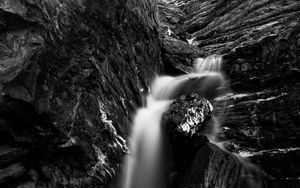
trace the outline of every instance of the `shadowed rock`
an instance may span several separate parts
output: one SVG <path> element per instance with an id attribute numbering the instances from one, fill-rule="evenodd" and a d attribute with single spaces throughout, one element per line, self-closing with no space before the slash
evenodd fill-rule
<path id="1" fill-rule="evenodd" d="M 127 148 L 125 140 L 128 133 L 131 115 L 136 107 L 142 104 L 142 94 L 148 90 L 148 83 L 160 68 L 160 50 L 157 29 L 156 4 L 150 0 L 106 1 L 46 1 L 17 0 L 15 1 L 5 0 L 0 2 L 0 90 L 4 97 L 1 102 L 0 116 L 0 132 L 2 145 L 10 150 L 1 156 L 1 163 L 5 164 L 0 169 L 4 169 L 11 163 L 27 166 L 17 175 L 11 175 L 7 178 L 3 175 L 0 180 L 4 187 L 28 186 L 55 187 L 63 186 L 80 187 L 102 187 L 108 183 L 115 173 Z M 12 161 L 8 161 L 7 156 L 12 156 Z M 20 147 L 21 151 L 13 154 Z"/>
<path id="2" fill-rule="evenodd" d="M 2 183 L 9 180 L 12 180 L 21 176 L 25 171 L 24 166 L 18 163 L 19 164 L 14 164 L 5 168 L 0 170 L 0 181 L 1 179 L 0 183 Z"/>
<path id="3" fill-rule="evenodd" d="M 163 127 L 167 136 L 166 141 L 166 147 L 169 152 L 166 165 L 167 171 L 168 183 L 169 187 L 183 188 L 228 187 L 256 187 L 258 188 L 263 186 L 262 176 L 257 168 L 253 166 L 245 160 L 235 155 L 221 149 L 217 146 L 209 142 L 204 133 L 205 128 L 212 129 L 211 124 L 207 123 L 211 120 L 213 109 L 211 105 L 206 99 L 202 98 L 195 94 L 190 94 L 192 95 L 182 96 L 173 102 L 163 116 Z"/>

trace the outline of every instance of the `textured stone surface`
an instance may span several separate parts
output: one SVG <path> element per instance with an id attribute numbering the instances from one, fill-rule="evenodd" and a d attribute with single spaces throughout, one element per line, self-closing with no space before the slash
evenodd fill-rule
<path id="1" fill-rule="evenodd" d="M 199 148 L 195 157 L 195 158 L 190 161 L 190 165 L 187 172 L 181 181 L 179 187 L 182 188 L 187 188 L 191 187 L 194 188 L 217 187 L 236 187 L 237 183 L 239 179 L 242 168 L 242 164 L 237 160 L 235 156 L 225 152 L 216 146 L 212 144 L 208 144 Z"/>
<path id="2" fill-rule="evenodd" d="M 178 133 L 178 136 L 183 136 L 187 138 L 191 138 L 195 136 L 204 130 L 204 126 L 206 122 L 212 118 L 213 108 L 208 100 L 199 96 L 195 93 L 188 95 L 183 95 L 179 98 L 172 102 L 167 112 L 163 115 L 163 119 L 165 119 L 167 128 L 170 132 L 171 136 L 175 138 Z M 176 145 L 178 144 L 173 144 Z"/>
<path id="3" fill-rule="evenodd" d="M 187 37 L 183 31 L 183 26 L 186 15 L 177 3 L 177 1 L 168 1 L 158 0 L 159 20 L 159 29 L 162 46 L 162 59 L 164 66 L 164 73 L 172 75 L 176 75 L 186 73 L 191 71 L 191 67 L 195 58 L 206 55 L 204 51 L 199 49 L 197 46 L 189 45 Z"/>
<path id="4" fill-rule="evenodd" d="M 170 158 L 167 158 L 166 167 L 167 167 L 168 187 L 177 188 L 186 188 L 223 187 L 255 187 L 259 188 L 263 182 L 258 175 L 260 173 L 258 169 L 247 162 L 243 159 L 221 149 L 216 145 L 209 143 L 208 139 L 204 136 L 203 131 L 212 117 L 212 106 L 207 100 L 202 98 L 195 94 L 190 94 L 192 95 L 182 96 L 173 102 L 172 102 L 169 108 L 164 114 L 162 118 L 162 125 L 167 136 L 166 143 L 166 150 L 170 152 Z"/>
<path id="5" fill-rule="evenodd" d="M 180 40 L 169 36 L 165 36 L 161 38 L 162 42 L 162 60 L 164 64 L 164 73 L 168 73 L 169 75 L 173 75 L 184 74 L 190 72 L 191 72 L 193 64 L 194 59 L 205 54 L 203 51 L 199 50 L 199 48 L 195 46 L 187 44 L 186 42 Z"/>
<path id="6" fill-rule="evenodd" d="M 160 68 L 160 52 L 157 28 L 157 7 L 153 0 L 127 0 L 104 1 L 84 0 L 51 1 L 19 0 L 14 1 L 6 0 L 1 0 L 0 5 L 0 87 L 2 94 L 0 112 L 0 125 L 1 143 L 8 151 L 0 155 L 2 165 L 0 169 L 5 169 L 7 165 L 14 164 L 26 165 L 26 169 L 22 169 L 22 176 L 18 173 L 7 178 L 0 178 L 4 187 L 28 186 L 55 187 L 63 186 L 74 187 L 100 187 L 107 184 L 114 175 L 127 148 L 125 140 L 128 133 L 131 116 L 137 106 L 142 104 L 142 95 L 146 91 L 150 81 L 154 75 Z M 10 161 L 7 156 L 12 156 Z"/>
<path id="7" fill-rule="evenodd" d="M 9 166 L 5 168 L 0 170 L 0 183 L 2 183 L 6 181 L 12 180 L 21 176 L 24 172 L 25 170 L 23 165 L 22 167 L 22 165 L 18 163 L 19 164 L 14 164 Z"/>

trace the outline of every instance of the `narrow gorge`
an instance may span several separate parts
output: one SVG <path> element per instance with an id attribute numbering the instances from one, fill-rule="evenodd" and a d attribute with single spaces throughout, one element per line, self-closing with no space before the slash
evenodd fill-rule
<path id="1" fill-rule="evenodd" d="M 230 93 L 214 100 L 226 105 L 221 131 L 218 137 L 228 151 L 241 155 L 261 168 L 267 187 L 282 188 L 295 188 L 300 186 L 300 24 L 300 2 L 296 0 L 109 0 L 0 0 L 0 88 L 1 92 L 0 107 L 0 187 L 18 188 L 51 187 L 84 187 L 117 188 L 124 157 L 130 152 L 128 148 L 128 137 L 132 128 L 133 117 L 136 110 L 144 105 L 151 83 L 157 74 L 176 76 L 192 72 L 195 58 L 218 55 L 223 57 L 223 73 L 230 82 Z M 203 146 L 201 156 L 204 160 L 196 166 L 203 169 L 202 178 L 212 182 L 217 182 L 224 187 L 231 187 L 236 181 L 236 176 L 240 167 L 235 158 L 213 145 Z"/>

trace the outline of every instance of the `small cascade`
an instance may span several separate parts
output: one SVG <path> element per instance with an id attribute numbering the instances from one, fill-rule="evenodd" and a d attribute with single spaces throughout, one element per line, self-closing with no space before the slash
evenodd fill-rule
<path id="1" fill-rule="evenodd" d="M 158 188 L 162 187 L 163 183 L 162 171 L 160 162 L 162 162 L 160 154 L 162 138 L 160 127 L 160 122 L 162 114 L 167 108 L 171 101 L 164 100 L 160 101 L 154 100 L 150 95 L 147 100 L 147 105 L 145 108 L 139 109 L 134 120 L 134 127 L 131 138 L 129 143 L 130 153 L 127 157 L 126 164 L 127 169 L 125 174 L 123 188 Z"/>
<path id="2" fill-rule="evenodd" d="M 213 56 L 209 56 L 206 58 L 197 58 L 194 63 L 194 71 L 198 73 L 205 72 L 205 71 L 220 72 L 222 67 L 222 57 L 217 55 L 211 55 Z"/>
<path id="3" fill-rule="evenodd" d="M 222 84 L 214 93 L 210 92 L 205 92 L 207 93 L 211 96 L 213 96 L 211 98 L 204 96 L 202 96 L 208 99 L 213 103 L 214 109 L 214 116 L 211 121 L 208 122 L 204 133 L 208 138 L 209 140 L 220 148 L 224 150 L 223 144 L 218 141 L 217 136 L 220 130 L 222 120 L 224 119 L 225 115 L 225 108 L 227 104 L 226 100 L 221 102 L 217 101 L 211 101 L 229 92 L 229 85 L 224 77 L 224 76 L 221 71 L 222 71 L 222 65 L 223 61 L 222 56 L 217 55 L 213 55 L 205 58 L 196 58 L 194 62 L 193 69 L 194 73 L 211 74 L 213 73 L 221 76 L 220 82 L 221 80 Z M 209 82 L 207 83 L 203 83 L 207 86 L 212 86 L 210 85 L 214 83 Z"/>
<path id="4" fill-rule="evenodd" d="M 162 132 L 160 123 L 162 115 L 168 108 L 172 101 L 182 95 L 196 93 L 200 96 L 212 101 L 223 93 L 225 88 L 227 88 L 227 82 L 221 72 L 222 62 L 222 57 L 214 55 L 206 58 L 197 58 L 194 65 L 194 70 L 192 73 L 175 77 L 167 76 L 158 76 L 153 82 L 147 99 L 146 106 L 137 110 L 134 118 L 133 127 L 129 140 L 129 150 L 130 152 L 125 161 L 125 168 L 123 172 L 122 188 L 160 188 L 164 187 L 163 167 L 162 160 Z M 224 150 L 221 144 L 219 144 L 216 138 L 219 131 L 220 123 L 218 117 L 214 117 L 211 121 L 207 123 L 207 129 L 204 134 L 208 137 L 211 142 L 214 143 Z"/>
<path id="5" fill-rule="evenodd" d="M 122 188 L 159 188 L 163 187 L 163 172 L 161 166 L 162 159 L 161 152 L 162 137 L 160 123 L 163 112 L 167 110 L 172 100 L 169 100 L 170 96 L 173 92 L 174 87 L 170 87 L 171 83 L 174 83 L 174 77 L 162 76 L 164 77 L 159 77 L 153 82 L 150 93 L 147 97 L 146 106 L 138 110 L 134 118 L 133 127 L 129 142 L 129 148 L 130 152 L 125 161 L 125 168 L 122 183 Z"/>

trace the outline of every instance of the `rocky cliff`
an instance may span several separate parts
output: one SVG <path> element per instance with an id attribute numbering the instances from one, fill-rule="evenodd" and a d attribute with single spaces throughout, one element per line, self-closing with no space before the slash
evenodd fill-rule
<path id="1" fill-rule="evenodd" d="M 0 0 L 0 85 L 2 95 L 0 103 L 0 133 L 1 137 L 0 150 L 0 187 L 100 187 L 107 184 L 115 174 L 127 148 L 125 140 L 129 130 L 129 122 L 136 107 L 142 105 L 142 96 L 146 91 L 152 77 L 160 68 L 160 48 L 157 29 L 157 11 L 155 3 L 150 0 L 120 0 L 108 1 L 80 0 L 74 1 L 44 0 L 40 1 L 30 0 Z"/>
<path id="2" fill-rule="evenodd" d="M 0 0 L 0 87 L 2 95 L 0 102 L 0 187 L 105 187 L 115 174 L 127 149 L 125 141 L 129 131 L 132 112 L 144 102 L 142 97 L 148 90 L 149 83 L 155 72 L 162 70 L 167 74 L 176 75 L 190 72 L 194 58 L 215 54 L 223 55 L 224 61 L 223 70 L 231 81 L 232 94 L 219 99 L 228 102 L 227 112 L 220 139 L 226 141 L 229 150 L 249 157 L 252 162 L 261 166 L 266 175 L 269 187 L 299 187 L 300 167 L 299 160 L 300 152 L 299 148 L 300 132 L 298 123 L 300 119 L 299 79 L 300 69 L 299 65 L 300 47 L 299 25 L 300 2 L 292 0 L 158 0 L 158 4 L 153 0 L 115 0 L 111 1 L 93 0 L 40 0 Z M 216 172 L 219 166 L 213 164 L 222 164 L 225 170 L 228 166 L 221 160 L 227 158 L 228 164 L 236 164 L 234 159 L 212 145 L 201 150 L 209 155 L 198 154 L 206 159 L 211 158 L 210 167 L 204 169 L 211 174 L 208 178 L 221 180 Z M 157 7 L 159 11 L 159 26 L 157 18 Z"/>
<path id="3" fill-rule="evenodd" d="M 299 161 L 300 151 L 299 145 L 300 137 L 299 117 L 300 105 L 299 101 L 300 77 L 300 37 L 299 33 L 300 29 L 299 17 L 300 13 L 300 2 L 295 0 L 287 1 L 277 0 L 273 1 L 267 0 L 254 1 L 250 0 L 243 1 L 235 0 L 197 0 L 193 1 L 185 0 L 161 0 L 159 6 L 161 23 L 160 30 L 163 34 L 163 55 L 166 59 L 166 63 L 173 68 L 167 69 L 173 74 L 188 71 L 193 59 L 196 55 L 203 56 L 214 54 L 223 55 L 224 61 L 223 70 L 231 81 L 232 93 L 220 100 L 226 100 L 228 104 L 226 117 L 223 123 L 223 132 L 219 139 L 227 141 L 228 149 L 242 154 L 261 166 L 269 180 L 267 184 L 271 187 L 299 187 L 300 167 Z M 170 64 L 173 58 L 177 59 L 175 65 Z M 169 41 L 178 41 L 175 46 Z M 177 50 L 182 48 L 186 50 Z"/>

